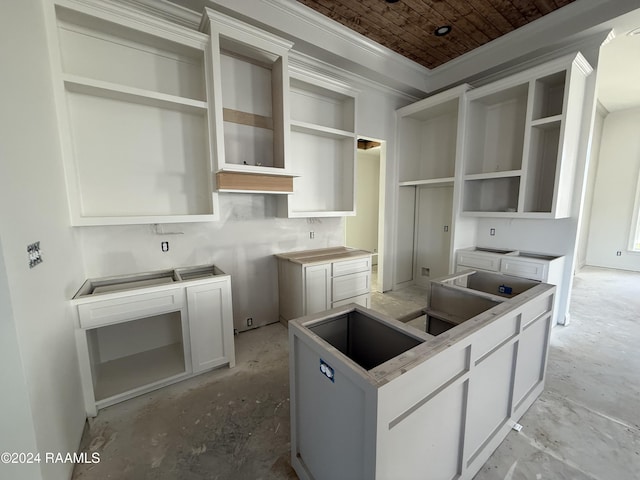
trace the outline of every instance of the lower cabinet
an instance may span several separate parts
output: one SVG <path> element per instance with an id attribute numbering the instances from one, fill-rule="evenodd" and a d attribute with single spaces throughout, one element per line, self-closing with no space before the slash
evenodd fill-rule
<path id="1" fill-rule="evenodd" d="M 555 285 L 560 289 L 563 281 L 564 263 L 565 256 L 557 256 L 538 253 L 524 252 L 516 250 L 484 248 L 480 247 L 457 250 L 456 271 L 471 269 L 492 272 L 498 272 L 508 275 L 547 283 Z M 555 294 L 554 324 L 564 324 L 565 320 L 563 315 L 559 310 L 560 294 Z"/>
<path id="2" fill-rule="evenodd" d="M 184 279 L 178 271 L 155 272 L 133 276 L 88 280 L 73 299 L 77 316 L 76 340 L 86 412 L 90 416 L 96 416 L 99 409 L 174 383 L 210 369 L 224 365 L 235 366 L 235 361 L 230 277 L 213 266 L 196 267 L 191 275 L 183 268 Z"/>
<path id="3" fill-rule="evenodd" d="M 229 360 L 228 352 L 234 352 L 233 335 L 233 330 L 230 282 L 212 282 L 186 288 L 190 338 L 191 344 L 192 369 L 194 374 L 228 363 L 232 366 L 235 362 L 233 354 Z"/>
<path id="4" fill-rule="evenodd" d="M 366 307 L 370 307 L 371 287 L 371 252 L 337 247 L 335 248 L 278 254 L 279 294 L 280 320 L 286 324 L 289 320 L 351 303 L 355 303 Z"/>

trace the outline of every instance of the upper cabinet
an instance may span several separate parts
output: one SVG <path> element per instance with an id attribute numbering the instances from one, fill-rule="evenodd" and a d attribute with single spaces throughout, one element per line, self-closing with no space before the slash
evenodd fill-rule
<path id="1" fill-rule="evenodd" d="M 453 245 L 452 240 L 455 227 L 455 202 L 457 166 L 461 164 L 461 146 L 463 138 L 465 95 L 470 86 L 464 84 L 397 110 L 397 149 L 399 182 L 398 201 L 398 254 L 396 262 L 396 283 L 412 282 L 426 286 L 432 278 L 448 274 L 452 263 Z"/>
<path id="2" fill-rule="evenodd" d="M 305 74 L 299 71 L 292 71 L 289 86 L 290 118 L 290 157 L 294 170 L 298 176 L 293 180 L 294 190 L 293 195 L 280 199 L 279 214 L 290 218 L 297 217 L 315 217 L 346 216 L 355 214 L 355 162 L 357 143 L 356 132 L 356 92 L 344 84 L 318 76 Z"/>
<path id="3" fill-rule="evenodd" d="M 209 60 L 205 54 L 209 39 L 204 34 L 109 5 L 94 7 L 89 3 L 70 0 L 55 0 L 55 14 L 49 30 L 54 47 L 52 52 L 62 145 L 72 225 L 98 225 L 198 221 L 214 220 L 218 216 L 216 195 L 212 187 L 212 156 L 207 133 L 212 122 L 206 78 Z"/>
<path id="4" fill-rule="evenodd" d="M 454 180 L 456 160 L 460 151 L 458 147 L 458 125 L 462 117 L 459 113 L 460 105 L 469 86 L 467 84 L 454 88 L 402 108 L 397 111 L 399 179 L 400 186 L 433 185 L 441 185 L 452 184 Z"/>
<path id="5" fill-rule="evenodd" d="M 210 54 L 212 59 L 211 86 L 213 97 L 213 121 L 210 138 L 214 139 L 217 162 L 217 191 L 280 193 L 289 193 L 293 191 L 292 174 L 289 162 L 289 94 L 288 53 L 293 44 L 289 42 L 206 7 L 200 30 L 210 35 Z"/>
<path id="6" fill-rule="evenodd" d="M 584 58 L 578 54 L 559 59 L 469 92 L 463 175 L 463 211 L 466 215 L 500 217 L 545 218 L 563 218 L 571 215 L 574 178 L 586 77 L 593 71 Z"/>

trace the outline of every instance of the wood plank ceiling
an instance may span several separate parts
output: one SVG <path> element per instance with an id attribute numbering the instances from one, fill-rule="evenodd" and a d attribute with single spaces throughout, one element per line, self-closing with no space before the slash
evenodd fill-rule
<path id="1" fill-rule="evenodd" d="M 428 68 L 432 69 L 556 10 L 575 0 L 398 0 L 394 2 L 383 0 L 297 0 L 301 3 L 382 45 Z M 439 26 L 452 26 L 451 32 L 443 37 L 433 34 Z"/>

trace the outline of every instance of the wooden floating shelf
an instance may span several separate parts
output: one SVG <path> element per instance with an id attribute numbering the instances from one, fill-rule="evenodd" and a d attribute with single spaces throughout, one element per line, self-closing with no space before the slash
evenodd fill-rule
<path id="1" fill-rule="evenodd" d="M 266 175 L 255 173 L 244 173 L 236 172 L 222 171 L 216 173 L 217 185 L 219 191 L 234 192 L 274 193 L 279 193 L 284 194 L 293 193 L 293 177 L 286 175 Z"/>
<path id="2" fill-rule="evenodd" d="M 273 130 L 273 119 L 269 117 L 259 115 L 227 108 L 223 108 L 223 120 L 227 122 L 260 128 Z"/>

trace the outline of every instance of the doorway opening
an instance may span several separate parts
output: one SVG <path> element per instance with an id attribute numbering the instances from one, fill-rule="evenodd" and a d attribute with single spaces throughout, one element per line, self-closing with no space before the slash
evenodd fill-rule
<path id="1" fill-rule="evenodd" d="M 356 161 L 356 215 L 345 218 L 345 245 L 366 250 L 373 252 L 372 261 L 372 276 L 371 287 L 372 291 L 383 292 L 383 265 L 385 182 L 386 148 L 386 141 L 367 137 L 358 137 L 358 147 Z"/>

